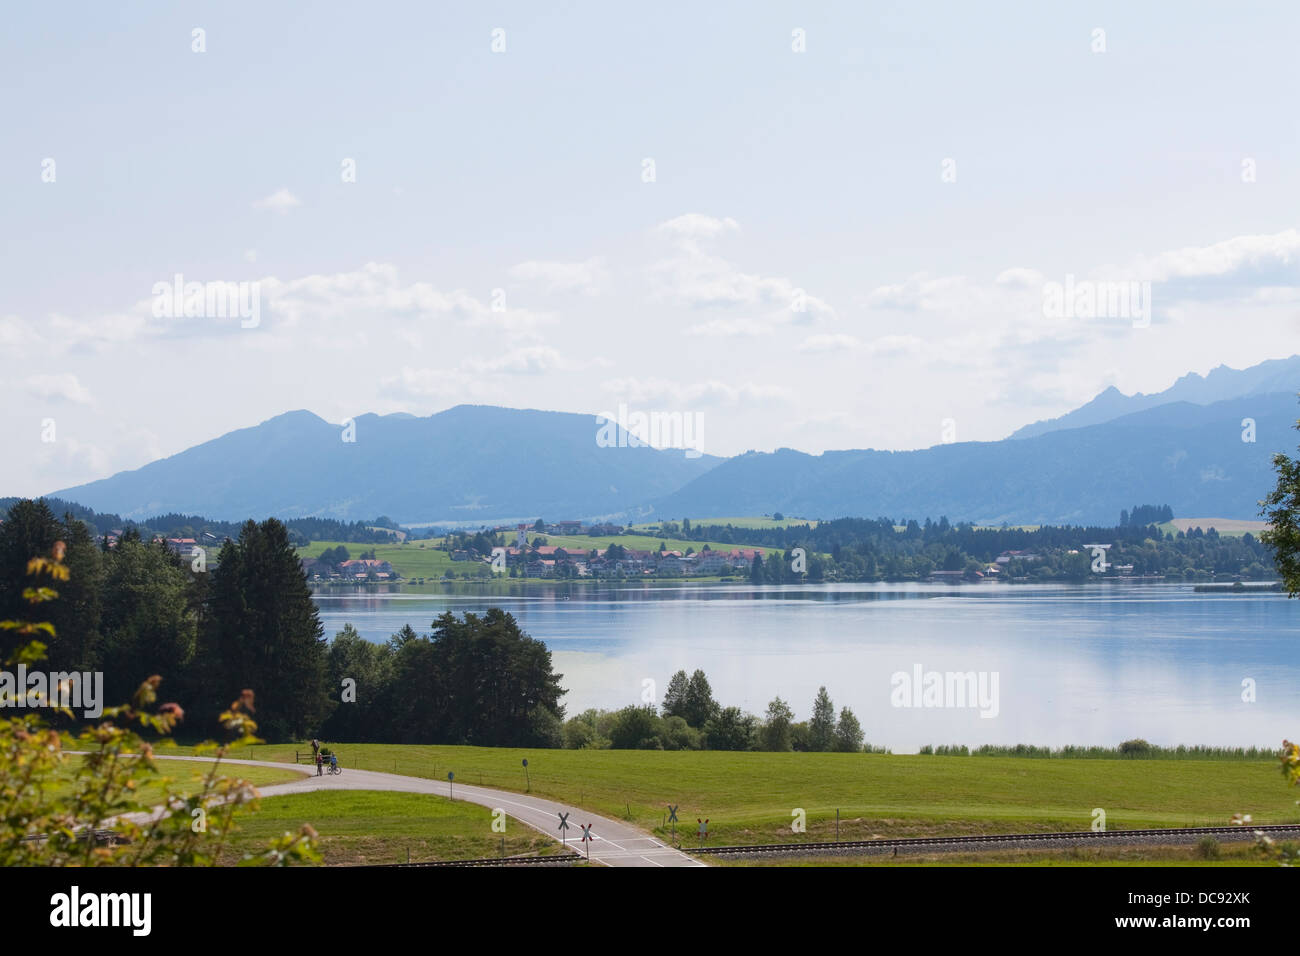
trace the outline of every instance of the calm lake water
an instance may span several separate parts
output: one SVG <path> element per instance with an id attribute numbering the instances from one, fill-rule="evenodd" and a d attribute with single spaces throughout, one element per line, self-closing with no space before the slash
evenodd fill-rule
<path id="1" fill-rule="evenodd" d="M 674 670 L 704 669 L 720 702 L 760 714 L 776 694 L 791 704 L 798 720 L 808 719 L 818 687 L 825 684 L 836 706 L 851 706 L 871 743 L 908 753 L 927 743 L 1112 745 L 1136 736 L 1158 744 L 1277 745 L 1300 734 L 1300 602 L 1279 593 L 1243 595 L 1195 594 L 1191 585 L 1165 584 L 935 586 L 883 584 L 799 586 L 609 586 L 510 583 L 489 594 L 481 585 L 455 585 L 437 593 L 316 595 L 328 637 L 350 622 L 367 639 L 382 642 L 408 622 L 423 634 L 437 615 L 502 607 L 551 649 L 570 716 L 588 707 L 615 708 L 641 701 L 645 679 L 661 694 Z M 928 672 L 983 673 L 986 706 L 968 706 L 955 694 L 930 700 L 947 706 L 898 706 L 927 702 L 893 677 L 918 673 Z M 1254 680 L 1255 702 L 1243 702 L 1243 681 Z"/>

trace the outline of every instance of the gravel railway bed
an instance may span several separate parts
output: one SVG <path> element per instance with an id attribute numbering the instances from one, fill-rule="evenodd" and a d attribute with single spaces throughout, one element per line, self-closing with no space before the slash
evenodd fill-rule
<path id="1" fill-rule="evenodd" d="M 1300 838 L 1300 825 L 1269 825 L 1146 829 L 1025 834 L 978 835 L 957 837 L 917 838 L 785 844 L 682 848 L 686 852 L 699 856 L 722 856 L 736 858 L 758 858 L 778 856 L 895 856 L 899 855 L 1034 849 L 1071 849 L 1083 846 L 1168 845 L 1195 844 L 1208 836 L 1226 842 L 1254 842 L 1257 833 L 1264 833 L 1274 839 Z"/>

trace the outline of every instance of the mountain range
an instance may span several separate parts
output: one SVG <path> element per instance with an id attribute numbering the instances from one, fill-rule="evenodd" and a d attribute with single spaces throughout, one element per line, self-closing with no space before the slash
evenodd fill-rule
<path id="1" fill-rule="evenodd" d="M 403 414 L 359 416 L 353 440 L 312 412 L 296 411 L 235 431 L 138 469 L 50 494 L 134 519 L 175 511 L 225 519 L 319 516 L 351 520 L 387 515 L 405 524 L 485 524 L 545 518 L 724 517 L 779 511 L 813 517 L 938 517 L 992 524 L 1109 524 L 1134 503 L 1170 504 L 1176 515 L 1258 518 L 1258 501 L 1273 486 L 1272 456 L 1296 447 L 1300 355 L 1239 370 L 1220 367 L 1205 376 L 1187 375 L 1159 394 L 1126 396 L 1111 387 L 1068 415 L 1027 426 L 1002 441 L 951 443 L 914 451 L 848 450 L 812 455 L 789 449 L 721 458 L 646 447 L 601 447 L 594 415 L 463 405 L 426 417 Z"/>
<path id="2" fill-rule="evenodd" d="M 1158 393 L 1126 396 L 1112 385 L 1083 406 L 1055 419 L 1039 421 L 1025 426 L 1012 433 L 1011 438 L 1028 438 L 1065 428 L 1072 428 L 1103 423 L 1125 415 L 1176 402 L 1187 402 L 1198 405 L 1206 405 L 1234 398 L 1288 391 L 1294 393 L 1300 386 L 1300 354 L 1283 359 L 1269 360 L 1243 370 L 1219 366 L 1204 376 L 1192 372 L 1178 379 L 1170 388 Z"/>
<path id="3" fill-rule="evenodd" d="M 174 512 L 223 519 L 320 516 L 356 521 L 385 514 L 400 522 L 483 523 L 534 518 L 540 515 L 589 516 L 619 513 L 676 490 L 721 461 L 705 454 L 697 457 L 645 447 L 599 447 L 594 415 L 462 405 L 424 418 L 402 413 L 358 416 L 351 434 L 307 411 L 290 411 L 253 427 L 237 430 L 146 466 L 67 490 L 54 496 L 133 519 Z M 614 436 L 626 435 L 614 425 Z"/>

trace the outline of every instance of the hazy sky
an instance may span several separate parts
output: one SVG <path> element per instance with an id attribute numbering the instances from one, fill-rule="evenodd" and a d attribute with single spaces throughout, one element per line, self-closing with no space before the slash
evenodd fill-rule
<path id="1" fill-rule="evenodd" d="M 0 38 L 0 347 L 3 351 L 0 495 L 42 493 L 133 467 L 297 407 L 336 422 L 367 411 L 426 414 L 465 402 L 595 413 L 616 408 L 699 413 L 705 451 L 929 447 L 952 418 L 958 441 L 999 439 L 1026 422 L 1063 413 L 1112 383 L 1127 392 L 1162 390 L 1184 373 L 1300 352 L 1300 149 L 1295 111 L 1300 13 L 1292 4 L 1076 4 L 563 4 L 247 3 L 25 5 L 7 10 Z M 259 323 L 219 315 L 157 316 L 156 283 L 258 282 Z M 1151 318 L 1052 314 L 1044 288 L 1074 282 L 1151 283 Z"/>

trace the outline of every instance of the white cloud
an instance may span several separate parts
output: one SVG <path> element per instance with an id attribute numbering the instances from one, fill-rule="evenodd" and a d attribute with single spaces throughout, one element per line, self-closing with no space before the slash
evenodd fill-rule
<path id="1" fill-rule="evenodd" d="M 598 257 L 579 262 L 529 261 L 518 263 L 510 269 L 509 274 L 512 279 L 527 282 L 537 282 L 549 293 L 581 293 L 585 295 L 596 295 L 606 277 L 602 259 Z"/>
<path id="2" fill-rule="evenodd" d="M 518 348 L 489 358 L 466 358 L 454 367 L 434 368 L 416 368 L 404 366 L 395 374 L 384 376 L 379 383 L 378 393 L 390 398 L 403 399 L 422 399 L 437 398 L 457 401 L 482 400 L 495 404 L 519 404 L 507 396 L 507 379 L 518 376 L 535 376 L 556 373 L 577 373 L 596 368 L 607 367 L 612 363 L 600 357 L 578 360 L 567 358 L 555 348 L 538 345 Z"/>
<path id="3" fill-rule="evenodd" d="M 725 259 L 704 250 L 705 241 L 740 230 L 735 220 L 690 213 L 662 223 L 655 230 L 656 234 L 669 237 L 675 249 L 674 255 L 651 265 L 649 269 L 658 297 L 686 308 L 725 311 L 743 308 L 746 314 L 739 319 L 712 320 L 694 325 L 688 330 L 691 334 L 718 336 L 754 335 L 760 320 L 765 325 L 808 324 L 835 318 L 834 309 L 824 300 L 809 293 L 787 277 L 765 276 L 740 270 Z"/>
<path id="4" fill-rule="evenodd" d="M 238 341 L 249 350 L 352 349 L 388 337 L 419 348 L 425 332 L 441 339 L 456 326 L 486 328 L 501 332 L 513 345 L 535 337 L 536 328 L 551 321 L 547 314 L 519 308 L 496 311 L 488 303 L 462 289 L 442 290 L 425 281 L 405 282 L 393 265 L 371 262 L 354 271 L 283 279 L 272 276 L 246 280 L 256 285 L 261 318 L 257 327 L 243 328 L 238 316 L 154 318 L 152 299 L 142 299 L 120 312 L 75 319 L 55 313 L 42 321 L 10 316 L 0 317 L 0 344 L 13 353 L 34 356 L 75 352 L 102 352 L 122 345 L 179 337 L 218 337 Z M 185 275 L 184 281 L 235 281 L 223 278 Z M 161 276 L 158 281 L 171 284 L 173 276 Z"/>
<path id="5" fill-rule="evenodd" d="M 1129 269 L 1121 269 L 1121 278 L 1136 278 L 1159 281 L 1181 278 L 1221 277 L 1243 272 L 1282 269 L 1294 273 L 1300 261 L 1300 232 L 1293 228 L 1274 234 L 1243 235 L 1206 246 L 1193 246 L 1161 253 L 1149 258 L 1140 258 Z M 1295 278 L 1300 282 L 1300 273 Z"/>
<path id="6" fill-rule="evenodd" d="M 731 337 L 772 335 L 773 330 L 771 325 L 745 318 L 735 319 L 715 319 L 693 325 L 686 329 L 686 334 L 707 337 Z"/>
<path id="7" fill-rule="evenodd" d="M 739 224 L 733 219 L 729 217 L 718 218 L 698 213 L 687 213 L 661 223 L 655 228 L 659 232 L 669 236 L 683 245 L 692 245 L 700 240 L 715 238 L 725 233 L 739 231 Z"/>
<path id="8" fill-rule="evenodd" d="M 534 375 L 546 372 L 573 370 L 574 366 L 566 361 L 556 349 L 545 346 L 529 346 L 487 359 L 467 359 L 462 366 L 470 372 L 482 374 L 501 373 L 515 375 L 523 374 Z"/>
<path id="9" fill-rule="evenodd" d="M 88 405 L 93 401 L 90 392 L 78 379 L 76 375 L 69 373 L 59 374 L 40 374 L 28 376 L 24 382 L 24 386 L 37 397 L 46 401 L 55 401 Z"/>
<path id="10" fill-rule="evenodd" d="M 888 308 L 904 310 L 932 310 L 949 308 L 955 297 L 969 295 L 969 284 L 965 276 L 930 277 L 924 274 L 915 274 L 902 282 L 876 287 L 867 297 L 866 304 L 872 308 Z"/>
<path id="11" fill-rule="evenodd" d="M 600 387 L 605 391 L 631 403 L 645 404 L 652 403 L 686 405 L 727 405 L 790 400 L 796 395 L 792 389 L 780 386 L 749 383 L 735 384 L 718 380 L 679 382 L 656 378 L 623 378 L 606 381 Z"/>
<path id="12" fill-rule="evenodd" d="M 267 210 L 281 215 L 285 214 L 295 207 L 302 205 L 301 201 L 286 188 L 281 188 L 275 192 L 252 203 L 253 208 Z"/>
<path id="13" fill-rule="evenodd" d="M 798 351 L 813 353 L 819 352 L 850 351 L 860 348 L 863 343 L 855 336 L 844 334 L 812 335 L 799 344 Z"/>

